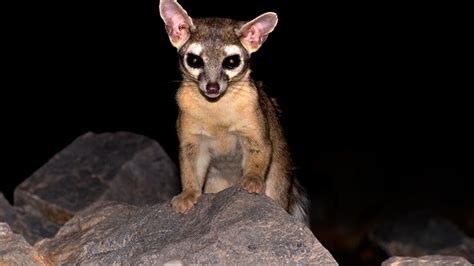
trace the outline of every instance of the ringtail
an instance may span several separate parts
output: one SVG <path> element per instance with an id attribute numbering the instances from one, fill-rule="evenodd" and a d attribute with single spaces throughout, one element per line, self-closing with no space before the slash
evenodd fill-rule
<path id="1" fill-rule="evenodd" d="M 180 213 L 187 213 L 197 202 L 201 193 L 216 193 L 231 186 L 238 184 L 249 193 L 265 194 L 299 220 L 308 224 L 307 201 L 304 191 L 292 174 L 292 166 L 287 144 L 280 125 L 276 103 L 258 86 L 254 83 L 250 75 L 249 62 L 251 54 L 257 51 L 277 25 L 277 14 L 272 12 L 265 13 L 250 21 L 245 22 L 224 18 L 204 18 L 192 19 L 176 0 L 160 0 L 159 10 L 171 43 L 177 49 L 179 56 L 179 64 L 183 79 L 176 95 L 179 111 L 177 122 L 177 131 L 179 142 L 179 157 L 182 191 L 171 200 L 173 208 Z"/>

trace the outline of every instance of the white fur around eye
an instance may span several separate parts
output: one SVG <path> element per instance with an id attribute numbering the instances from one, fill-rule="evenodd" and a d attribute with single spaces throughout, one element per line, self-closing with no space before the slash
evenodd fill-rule
<path id="1" fill-rule="evenodd" d="M 242 70 L 244 64 L 242 61 L 239 66 L 237 68 L 230 70 L 225 70 L 225 73 L 230 77 L 228 78 L 232 78 L 239 74 Z"/>
<path id="2" fill-rule="evenodd" d="M 232 78 L 239 74 L 242 70 L 244 64 L 243 62 L 242 51 L 240 47 L 236 45 L 228 45 L 224 47 L 224 50 L 226 54 L 226 56 L 238 55 L 240 56 L 241 62 L 239 66 L 237 68 L 229 70 L 225 70 L 225 73 L 230 77 L 228 78 Z"/>
<path id="3" fill-rule="evenodd" d="M 194 54 L 198 56 L 200 56 L 203 49 L 203 48 L 202 44 L 198 43 L 193 43 L 191 44 L 190 44 L 186 51 L 185 56 L 185 61 L 187 58 L 187 56 L 189 53 Z M 201 69 L 193 68 L 192 68 L 186 63 L 184 63 L 185 66 L 188 72 L 196 78 L 197 78 L 201 71 Z"/>
<path id="4" fill-rule="evenodd" d="M 237 54 L 241 56 L 242 54 L 240 47 L 236 45 L 228 45 L 224 47 L 224 51 L 226 52 L 226 56 L 234 55 Z"/>
<path id="5" fill-rule="evenodd" d="M 198 43 L 192 43 L 192 45 L 191 43 L 187 49 L 186 53 L 191 53 L 196 55 L 200 55 L 203 49 L 203 48 L 202 44 Z"/>

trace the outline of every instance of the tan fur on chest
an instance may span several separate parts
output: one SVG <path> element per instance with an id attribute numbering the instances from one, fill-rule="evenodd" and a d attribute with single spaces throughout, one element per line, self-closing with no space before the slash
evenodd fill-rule
<path id="1" fill-rule="evenodd" d="M 258 119 L 258 112 L 256 112 L 256 94 L 255 89 L 249 84 L 242 84 L 238 87 L 230 87 L 228 93 L 216 102 L 211 102 L 205 99 L 194 86 L 182 86 L 179 90 L 177 97 L 178 102 L 181 112 L 182 129 L 200 137 L 202 142 L 209 147 L 214 155 L 231 153 L 236 148 L 239 141 L 239 133 L 254 127 L 259 126 L 254 124 Z"/>

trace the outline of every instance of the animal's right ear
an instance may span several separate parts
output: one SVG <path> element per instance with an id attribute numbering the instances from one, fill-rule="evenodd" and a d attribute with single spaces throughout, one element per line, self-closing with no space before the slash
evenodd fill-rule
<path id="1" fill-rule="evenodd" d="M 187 13 L 176 0 L 160 0 L 159 11 L 160 9 L 160 15 L 163 20 L 165 24 L 166 30 L 169 36 L 171 42 L 173 46 L 179 49 L 190 37 L 191 31 L 194 27 L 192 20 L 187 14 Z"/>

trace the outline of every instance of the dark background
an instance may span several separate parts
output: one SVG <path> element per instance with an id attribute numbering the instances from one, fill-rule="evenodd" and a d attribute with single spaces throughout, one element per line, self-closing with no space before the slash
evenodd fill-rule
<path id="1" fill-rule="evenodd" d="M 431 4 L 368 4 L 322 3 L 302 1 L 182 1 L 181 3 L 191 16 L 220 16 L 248 20 L 268 11 L 277 12 L 280 18 L 278 26 L 258 52 L 253 55 L 253 77 L 264 82 L 268 94 L 278 99 L 283 113 L 282 121 L 294 159 L 297 173 L 312 199 L 312 229 L 316 236 L 341 262 L 374 261 L 384 257 L 367 244 L 366 234 L 374 223 L 389 213 L 406 213 L 414 210 L 429 209 L 450 219 L 470 235 L 474 235 L 472 148 L 472 99 L 469 95 L 472 88 L 472 60 L 468 58 L 468 38 L 473 30 L 464 30 L 467 20 L 466 7 Z M 169 42 L 159 15 L 157 0 L 97 0 L 93 1 L 16 1 L 4 4 L 5 20 L 2 32 L 1 150 L 3 155 L 0 189 L 11 201 L 14 187 L 82 133 L 124 130 L 146 135 L 158 141 L 176 162 L 177 142 L 174 128 L 177 109 L 174 96 L 180 80 L 176 52 Z"/>

